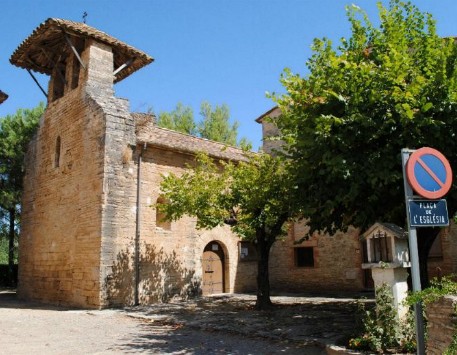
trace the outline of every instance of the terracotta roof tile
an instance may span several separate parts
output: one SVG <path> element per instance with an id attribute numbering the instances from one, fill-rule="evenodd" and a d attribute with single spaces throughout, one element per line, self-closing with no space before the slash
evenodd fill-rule
<path id="1" fill-rule="evenodd" d="M 209 155 L 215 158 L 227 160 L 234 160 L 238 161 L 247 159 L 245 153 L 241 149 L 206 139 L 185 134 L 148 124 L 140 127 L 137 126 L 137 143 L 141 144 L 145 143 L 149 146 L 154 146 L 159 148 L 171 150 L 190 154 L 194 154 L 198 152 L 205 152 Z"/>
<path id="2" fill-rule="evenodd" d="M 71 50 L 67 43 L 65 36 L 66 33 L 71 39 L 78 38 L 93 38 L 112 47 L 114 58 L 114 70 L 130 60 L 132 60 L 131 64 L 116 75 L 114 82 L 120 81 L 139 69 L 153 61 L 153 58 L 145 53 L 114 38 L 105 33 L 85 24 L 61 19 L 49 18 L 34 30 L 32 34 L 22 42 L 12 55 L 10 59 L 11 63 L 19 67 L 32 70 L 40 73 L 50 75 L 58 59 L 69 55 Z"/>

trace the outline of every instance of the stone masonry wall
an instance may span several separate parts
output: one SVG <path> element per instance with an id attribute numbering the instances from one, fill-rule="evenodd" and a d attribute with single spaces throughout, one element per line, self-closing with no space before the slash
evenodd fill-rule
<path id="1" fill-rule="evenodd" d="M 124 250 L 128 250 L 131 255 L 135 245 L 136 223 L 136 178 L 137 168 L 133 159 L 133 151 L 136 143 L 135 124 L 129 109 L 129 104 L 127 100 L 114 97 L 113 86 L 113 56 L 109 47 L 94 42 L 88 60 L 92 61 L 87 72 L 86 91 L 90 96 L 96 108 L 96 115 L 99 115 L 104 125 L 104 132 L 99 138 L 103 144 L 101 152 L 103 159 L 103 173 L 96 177 L 102 181 L 102 189 L 100 193 L 101 229 L 99 263 L 100 261 L 99 278 L 100 287 L 99 292 L 100 307 L 123 305 L 132 305 L 134 301 L 133 289 L 134 285 L 133 268 L 133 257 L 125 257 Z"/>
<path id="2" fill-rule="evenodd" d="M 91 114 L 92 102 L 83 98 L 81 90 L 76 89 L 62 98 L 48 105 L 36 137 L 30 148 L 27 159 L 27 169 L 24 182 L 24 192 L 22 222 L 19 252 L 19 278 L 18 293 L 20 297 L 49 303 L 80 306 L 99 307 L 99 266 L 101 222 L 100 199 L 102 187 L 103 161 L 102 136 L 103 128 L 102 121 Z M 57 136 L 61 139 L 59 167 L 55 164 Z"/>
<path id="3" fill-rule="evenodd" d="M 21 297 L 57 304 L 96 308 L 108 305 L 107 298 L 117 296 L 109 293 L 105 283 L 108 279 L 120 248 L 134 240 L 135 207 L 134 169 L 131 160 L 131 146 L 135 144 L 134 125 L 126 100 L 115 98 L 113 88 L 113 56 L 110 47 L 90 41 L 81 57 L 88 67 L 80 72 L 80 86 L 49 104 L 28 157 L 23 204 L 23 225 L 20 243 L 20 264 L 18 293 Z M 61 139 L 60 157 L 58 167 L 55 162 L 57 136 Z"/>
<path id="4" fill-rule="evenodd" d="M 238 248 L 239 238 L 234 235 L 227 226 L 218 227 L 212 230 L 196 230 L 196 218 L 186 217 L 172 223 L 168 229 L 156 224 L 156 210 L 154 206 L 160 195 L 160 183 L 163 175 L 171 173 L 179 175 L 184 171 L 186 164 L 191 164 L 194 158 L 190 155 L 177 152 L 149 147 L 143 154 L 141 170 L 142 174 L 141 191 L 141 245 L 140 268 L 140 303 L 148 303 L 165 301 L 176 295 L 183 297 L 192 297 L 199 293 L 202 274 L 202 256 L 205 246 L 212 241 L 217 241 L 221 245 L 225 255 L 224 267 L 225 271 L 225 292 L 233 292 L 248 289 L 255 289 L 255 280 L 252 276 L 252 264 L 238 265 Z"/>
<path id="5" fill-rule="evenodd" d="M 426 310 L 427 318 L 427 332 L 428 334 L 426 348 L 427 355 L 441 355 L 448 348 L 452 341 L 453 336 L 457 331 L 457 318 L 456 314 L 457 306 L 457 296 L 446 296 L 435 302 L 427 306 Z"/>
<path id="6" fill-rule="evenodd" d="M 306 231 L 306 225 L 298 223 L 291 228 L 288 236 L 285 240 L 276 242 L 273 246 L 270 259 L 270 275 L 272 288 L 276 290 L 285 290 L 298 292 L 309 291 L 358 291 L 363 289 L 363 272 L 361 268 L 362 254 L 358 230 L 351 229 L 346 233 L 339 232 L 333 236 L 315 234 L 308 240 L 301 241 Z M 297 267 L 293 250 L 298 247 L 312 247 L 314 255 L 314 267 Z"/>
<path id="7" fill-rule="evenodd" d="M 269 154 L 274 153 L 274 151 L 279 149 L 283 143 L 282 141 L 274 139 L 269 139 L 269 137 L 275 137 L 279 135 L 279 130 L 274 123 L 268 121 L 268 119 L 262 119 L 262 130 L 263 144 L 262 148 L 265 152 Z M 273 119 L 280 116 L 281 112 L 279 108 L 276 108 L 268 114 L 269 118 Z"/>

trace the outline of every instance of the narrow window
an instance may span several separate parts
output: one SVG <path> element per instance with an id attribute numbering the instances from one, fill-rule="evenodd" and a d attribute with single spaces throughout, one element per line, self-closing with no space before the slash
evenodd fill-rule
<path id="1" fill-rule="evenodd" d="M 294 248 L 295 258 L 295 266 L 298 267 L 314 267 L 314 248 L 312 247 L 296 247 L 298 248 Z"/>
<path id="2" fill-rule="evenodd" d="M 73 63 L 73 65 L 71 73 L 72 74 L 71 81 L 71 89 L 74 89 L 78 87 L 79 81 L 80 66 L 80 62 L 76 59 L 78 58 L 74 58 L 72 65 Z"/>
<path id="3" fill-rule="evenodd" d="M 165 230 L 171 230 L 171 222 L 167 220 L 166 221 L 165 214 L 162 212 L 157 208 L 156 209 L 156 227 Z M 167 204 L 167 200 L 162 196 L 160 196 L 157 200 L 157 205 L 163 204 Z"/>
<path id="4" fill-rule="evenodd" d="M 61 145 L 61 139 L 59 135 L 56 140 L 55 151 L 54 167 L 57 168 L 60 166 Z"/>
<path id="5" fill-rule="evenodd" d="M 65 63 L 60 63 L 56 65 L 52 75 L 52 97 L 50 101 L 54 101 L 60 98 L 64 95 L 65 85 L 65 80 L 66 72 Z"/>
<path id="6" fill-rule="evenodd" d="M 72 64 L 71 73 L 70 84 L 71 82 L 70 88 L 73 89 L 77 88 L 79 84 L 79 78 L 81 67 L 80 61 L 78 59 L 75 54 L 72 53 Z M 79 53 L 81 53 L 84 47 L 84 40 L 80 38 L 73 38 L 72 41 L 74 45 L 75 50 Z"/>

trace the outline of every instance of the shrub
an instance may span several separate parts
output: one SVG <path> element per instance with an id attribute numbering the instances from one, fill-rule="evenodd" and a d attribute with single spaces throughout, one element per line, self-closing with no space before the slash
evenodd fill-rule
<path id="1" fill-rule="evenodd" d="M 362 313 L 362 325 L 363 333 L 361 336 L 354 338 L 349 341 L 349 348 L 360 350 L 368 350 L 381 353 L 391 350 L 399 352 L 408 352 L 415 351 L 416 346 L 415 341 L 413 317 L 410 311 L 406 321 L 399 321 L 397 315 L 394 305 L 394 300 L 391 289 L 388 285 L 384 284 L 376 288 L 376 305 L 374 309 L 368 310 L 363 303 L 359 303 L 359 308 Z"/>
<path id="2" fill-rule="evenodd" d="M 457 282 L 453 281 L 456 279 L 457 275 L 451 275 L 445 276 L 439 279 L 437 278 L 433 278 L 430 283 L 430 287 L 423 290 L 411 293 L 407 298 L 407 303 L 410 305 L 420 302 L 424 305 L 435 302 L 440 298 L 446 295 L 457 295 Z"/>

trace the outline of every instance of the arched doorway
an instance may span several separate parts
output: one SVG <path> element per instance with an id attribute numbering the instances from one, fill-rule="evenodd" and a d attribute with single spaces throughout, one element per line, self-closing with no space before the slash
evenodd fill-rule
<path id="1" fill-rule="evenodd" d="M 224 292 L 224 252 L 221 245 L 217 242 L 213 241 L 206 245 L 203 253 L 202 262 L 202 295 L 208 295 L 215 294 Z"/>

